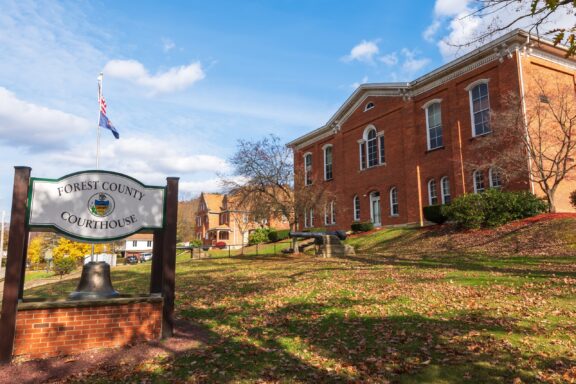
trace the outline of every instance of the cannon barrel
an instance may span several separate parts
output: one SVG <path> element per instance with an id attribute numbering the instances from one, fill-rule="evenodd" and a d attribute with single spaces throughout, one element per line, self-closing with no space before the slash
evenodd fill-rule
<path id="1" fill-rule="evenodd" d="M 296 237 L 299 238 L 305 238 L 307 239 L 312 238 L 317 239 L 327 235 L 332 235 L 337 237 L 341 240 L 345 240 L 347 236 L 345 231 L 338 230 L 338 231 L 315 232 L 289 232 L 289 237 L 292 238 Z"/>

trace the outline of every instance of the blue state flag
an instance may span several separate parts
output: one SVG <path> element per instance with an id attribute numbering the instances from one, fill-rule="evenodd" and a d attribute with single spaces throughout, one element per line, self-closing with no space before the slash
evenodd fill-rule
<path id="1" fill-rule="evenodd" d="M 116 139 L 119 139 L 119 134 L 115 127 L 113 126 L 111 122 L 107 117 L 101 110 L 100 112 L 100 117 L 99 126 L 110 130 Z"/>

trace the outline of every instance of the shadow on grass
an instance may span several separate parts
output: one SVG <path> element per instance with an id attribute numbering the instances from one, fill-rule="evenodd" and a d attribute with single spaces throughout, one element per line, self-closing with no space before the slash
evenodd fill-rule
<path id="1" fill-rule="evenodd" d="M 427 253 L 426 255 L 405 257 L 401 256 L 392 257 L 388 256 L 371 256 L 367 254 L 363 254 L 356 256 L 347 256 L 342 258 L 369 265 L 381 265 L 414 267 L 424 269 L 451 269 L 461 271 L 471 271 L 500 273 L 523 277 L 529 276 L 542 278 L 561 277 L 576 277 L 576 269 L 573 264 L 565 267 L 572 270 L 557 270 L 554 266 L 562 265 L 559 263 L 554 263 L 554 257 L 522 258 L 522 260 L 528 261 L 541 261 L 547 265 L 525 263 L 520 267 L 505 266 L 507 258 L 489 260 L 491 261 L 499 261 L 502 265 L 488 265 L 481 255 L 475 259 L 478 261 L 469 261 L 475 258 L 471 256 L 464 259 L 462 256 L 446 255 L 438 255 Z M 512 261 L 515 265 L 520 263 Z M 567 257 L 562 257 L 563 261 Z"/>

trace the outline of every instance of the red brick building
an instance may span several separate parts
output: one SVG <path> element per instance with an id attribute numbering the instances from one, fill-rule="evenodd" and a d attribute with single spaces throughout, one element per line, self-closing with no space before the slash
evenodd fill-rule
<path id="1" fill-rule="evenodd" d="M 575 86 L 576 60 L 564 58 L 566 51 L 517 29 L 411 82 L 363 84 L 350 96 L 325 125 L 288 143 L 294 150 L 294 165 L 305 173 L 304 183 L 324 183 L 335 199 L 324 207 L 311 207 L 300 221 L 300 227 L 326 227 L 330 229 L 348 229 L 354 221 L 372 221 L 376 226 L 418 223 L 423 223 L 422 208 L 427 205 L 442 204 L 464 193 L 480 192 L 490 187 L 514 190 L 530 190 L 538 195 L 543 195 L 537 184 L 526 177 L 504 183 L 494 169 L 469 170 L 465 165 L 479 158 L 477 144 L 493 131 L 490 122 L 491 113 L 501 108 L 502 96 L 510 92 L 522 95 L 532 84 L 530 78 L 561 75 L 563 81 Z M 557 211 L 571 211 L 568 195 L 576 186 L 568 180 L 556 192 Z"/>

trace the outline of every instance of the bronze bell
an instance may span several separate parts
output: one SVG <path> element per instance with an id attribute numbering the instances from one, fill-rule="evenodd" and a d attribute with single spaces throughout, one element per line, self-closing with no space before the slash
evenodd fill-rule
<path id="1" fill-rule="evenodd" d="M 69 299 L 73 300 L 94 299 L 103 299 L 117 297 L 120 295 L 112 286 L 110 274 L 110 265 L 103 261 L 97 262 L 91 261 L 83 266 L 81 277 L 78 285 L 75 291 L 69 295 Z"/>

